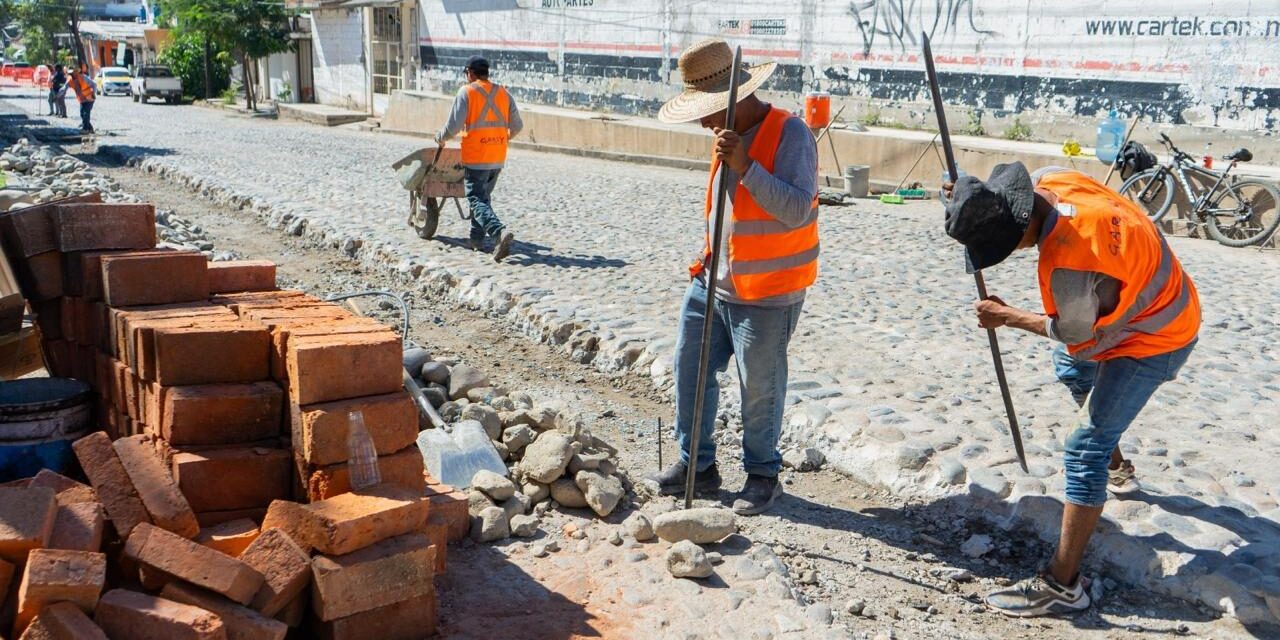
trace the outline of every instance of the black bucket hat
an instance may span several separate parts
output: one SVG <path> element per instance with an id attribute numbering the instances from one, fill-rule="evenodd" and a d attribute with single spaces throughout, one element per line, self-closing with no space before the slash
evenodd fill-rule
<path id="1" fill-rule="evenodd" d="M 1034 187 L 1027 169 L 1019 162 L 996 165 L 986 183 L 972 176 L 964 176 L 955 182 L 950 202 L 946 205 L 946 233 L 965 246 L 969 272 L 974 272 L 996 265 L 1008 257 L 1017 248 L 1029 224 L 1034 204 Z"/>

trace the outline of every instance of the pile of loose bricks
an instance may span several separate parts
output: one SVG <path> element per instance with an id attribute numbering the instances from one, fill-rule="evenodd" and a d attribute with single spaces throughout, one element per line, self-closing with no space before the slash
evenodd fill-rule
<path id="1" fill-rule="evenodd" d="M 427 478 L 416 442 L 420 420 L 402 381 L 402 339 L 385 325 L 299 291 L 277 290 L 274 264 L 260 261 L 209 262 L 203 253 L 156 248 L 154 208 L 149 205 L 103 204 L 91 195 L 0 215 L 0 233 L 40 326 L 51 374 L 86 380 L 95 392 L 98 430 L 72 444 L 87 484 L 50 471 L 0 488 L 0 639 L 10 627 L 14 638 L 252 639 L 295 637 L 408 639 L 431 636 L 437 620 L 433 576 L 444 571 L 446 543 L 467 535 L 466 495 Z M 346 468 L 348 416 L 360 410 L 379 456 L 382 484 L 352 493 Z"/>

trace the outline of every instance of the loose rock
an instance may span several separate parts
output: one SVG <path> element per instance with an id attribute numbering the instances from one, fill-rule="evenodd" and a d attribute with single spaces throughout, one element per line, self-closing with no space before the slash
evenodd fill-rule
<path id="1" fill-rule="evenodd" d="M 509 523 L 511 535 L 517 537 L 531 537 L 537 534 L 539 521 L 537 517 L 523 514 L 519 514 L 512 517 Z"/>
<path id="2" fill-rule="evenodd" d="M 783 467 L 790 468 L 802 472 L 806 472 L 818 470 L 825 461 L 825 457 L 822 452 L 812 447 L 807 447 L 802 449 L 793 449 L 789 450 L 783 454 Z"/>
<path id="3" fill-rule="evenodd" d="M 502 441 L 511 453 L 519 453 L 528 445 L 533 442 L 537 434 L 532 428 L 526 425 L 519 425 L 506 428 L 502 433 Z"/>
<path id="4" fill-rule="evenodd" d="M 461 420 L 475 420 L 481 424 L 490 440 L 498 441 L 502 440 L 502 423 L 497 411 L 487 405 L 479 404 L 470 404 L 461 411 Z"/>
<path id="5" fill-rule="evenodd" d="M 672 542 L 688 540 L 698 544 L 707 544 L 716 542 L 736 532 L 735 516 L 732 511 L 724 508 L 696 508 L 665 513 L 656 517 L 653 523 L 656 535 L 661 539 Z"/>
<path id="6" fill-rule="evenodd" d="M 541 433 L 534 442 L 526 447 L 520 466 L 528 479 L 543 483 L 551 483 L 562 476 L 573 453 L 571 440 L 565 435 L 552 431 Z"/>
<path id="7" fill-rule="evenodd" d="M 713 575 L 713 568 L 703 549 L 692 541 L 682 540 L 673 544 L 666 554 L 666 559 L 668 570 L 674 577 L 683 578 L 705 578 Z"/>
<path id="8" fill-rule="evenodd" d="M 568 508 L 587 508 L 588 504 L 585 496 L 574 481 L 567 478 L 563 478 L 554 481 L 550 485 L 550 494 L 553 499 L 562 506 Z"/>
<path id="9" fill-rule="evenodd" d="M 622 525 L 629 535 L 633 537 L 636 541 L 643 542 L 653 539 L 655 534 L 651 519 L 644 512 L 636 511 L 629 516 L 623 521 Z"/>
<path id="10" fill-rule="evenodd" d="M 471 523 L 471 538 L 477 542 L 490 542 L 506 538 L 509 534 L 509 526 L 505 511 L 497 506 L 483 509 L 478 515 L 473 517 Z"/>
<path id="11" fill-rule="evenodd" d="M 624 494 L 624 490 L 621 482 L 617 477 L 603 475 L 595 471 L 579 471 L 575 477 L 575 482 L 584 495 L 587 503 L 597 515 L 603 517 L 608 515 L 614 510 Z"/>
<path id="12" fill-rule="evenodd" d="M 492 471 L 482 469 L 474 474 L 472 481 L 472 487 L 481 492 L 496 502 L 500 502 L 510 499 L 516 492 L 516 485 L 509 479 Z"/>
<path id="13" fill-rule="evenodd" d="M 450 370 L 449 383 L 449 397 L 454 400 L 466 397 L 467 393 L 473 389 L 489 386 L 489 379 L 482 371 L 468 365 L 460 364 L 455 366 Z"/>

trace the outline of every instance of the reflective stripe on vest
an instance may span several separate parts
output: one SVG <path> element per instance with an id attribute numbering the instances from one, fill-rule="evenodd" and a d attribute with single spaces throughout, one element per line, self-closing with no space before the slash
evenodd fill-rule
<path id="1" fill-rule="evenodd" d="M 1119 357 L 1146 357 L 1168 352 L 1190 343 L 1197 335 L 1200 322 L 1199 300 L 1190 277 L 1185 273 L 1164 238 L 1141 210 L 1088 176 L 1072 170 L 1044 175 L 1036 185 L 1057 195 L 1059 211 L 1075 208 L 1072 216 L 1060 214 L 1054 227 L 1041 243 L 1039 273 L 1040 286 L 1047 314 L 1057 315 L 1050 284 L 1053 271 L 1058 268 L 1103 273 L 1121 282 L 1119 305 L 1110 314 L 1096 320 L 1091 340 L 1068 346 L 1070 353 L 1079 359 L 1104 360 Z"/>
<path id="2" fill-rule="evenodd" d="M 468 112 L 465 131 L 462 138 L 462 163 L 467 166 L 482 165 L 502 165 L 505 161 L 509 131 L 510 97 L 502 87 L 489 82 L 477 81 L 467 85 L 467 96 Z"/>
<path id="3" fill-rule="evenodd" d="M 754 201 L 747 189 L 739 183 L 732 200 L 732 220 L 728 237 L 727 255 L 732 282 L 736 295 L 744 300 L 760 300 L 805 289 L 816 280 L 820 245 L 816 219 L 800 228 L 791 228 L 774 218 Z M 769 173 L 773 173 L 775 156 L 785 122 L 791 115 L 782 109 L 772 109 L 762 122 L 747 155 Z M 705 216 L 710 221 L 712 206 L 712 195 L 720 165 L 719 160 L 713 160 L 707 190 Z M 690 275 L 695 277 L 702 272 L 711 250 L 710 224 L 704 243 L 703 259 L 690 265 Z M 816 195 L 811 206 L 816 210 L 818 203 Z"/>

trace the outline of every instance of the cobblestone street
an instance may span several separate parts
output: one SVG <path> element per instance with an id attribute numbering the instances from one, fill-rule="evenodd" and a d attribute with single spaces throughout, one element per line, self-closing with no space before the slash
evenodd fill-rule
<path id="1" fill-rule="evenodd" d="M 687 282 L 686 265 L 701 243 L 704 173 L 513 149 L 494 197 L 495 209 L 517 238 L 511 257 L 501 264 L 465 248 L 468 225 L 447 208 L 436 241 L 419 240 L 405 223 L 408 201 L 390 164 L 429 141 L 238 116 L 209 108 L 134 104 L 127 98 L 102 98 L 93 114 L 100 148 L 212 198 L 243 206 L 246 225 L 256 213 L 283 232 L 316 237 L 369 263 L 382 263 L 468 305 L 504 317 L 529 337 L 562 347 L 568 356 L 607 372 L 634 371 L 668 387 L 676 314 Z M 1063 483 L 1059 451 L 1074 426 L 1074 404 L 1052 375 L 1049 341 L 1011 330 L 999 333 L 1027 449 L 1030 474 L 1018 470 L 983 334 L 970 311 L 974 292 L 957 247 L 942 231 L 940 206 L 931 200 L 897 207 L 860 199 L 853 206 L 821 208 L 821 276 L 809 294 L 791 352 L 791 391 L 783 435 L 787 446 L 817 446 L 839 470 L 915 499 L 966 496 L 998 522 L 1027 522 L 1055 538 Z M 1206 317 L 1198 346 L 1179 380 L 1163 386 L 1122 442 L 1146 489 L 1134 499 L 1109 501 L 1105 514 L 1114 524 L 1099 531 L 1094 559 L 1125 580 L 1232 612 L 1247 624 L 1280 619 L 1280 397 L 1280 360 L 1276 340 L 1280 310 L 1280 254 L 1227 248 L 1205 240 L 1174 238 L 1169 242 L 1198 286 Z M 1028 252 L 986 273 L 989 290 L 1017 307 L 1039 309 L 1034 252 Z M 734 417 L 717 437 L 722 465 L 737 455 Z M 730 385 L 721 412 L 730 414 L 738 392 Z M 34 98 L 12 102 L 33 111 Z"/>

